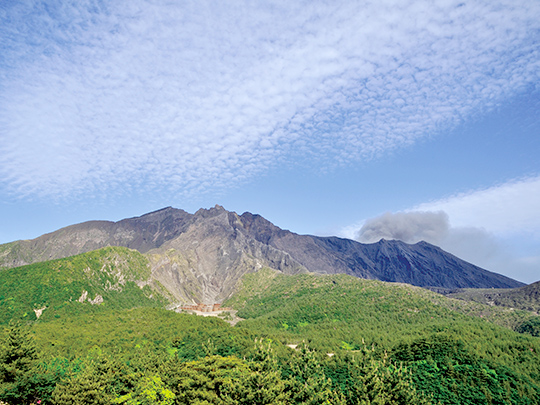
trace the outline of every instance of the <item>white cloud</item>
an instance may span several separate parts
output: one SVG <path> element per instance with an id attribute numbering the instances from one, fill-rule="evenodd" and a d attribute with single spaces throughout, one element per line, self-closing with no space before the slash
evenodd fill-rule
<path id="1" fill-rule="evenodd" d="M 347 164 L 352 161 L 369 158 L 436 133 L 497 104 L 538 80 L 539 54 L 536 37 L 539 27 L 540 3 L 527 1 L 449 1 L 432 5 L 421 2 L 293 2 L 283 3 L 122 1 L 98 4 L 90 0 L 71 3 L 19 2 L 3 6 L 0 12 L 0 50 L 4 58 L 0 65 L 0 179 L 16 196 L 58 198 L 115 190 L 120 193 L 134 187 L 165 192 L 198 192 L 237 184 L 278 163 L 309 153 L 315 165 Z"/>
<path id="2" fill-rule="evenodd" d="M 529 233 L 540 239 L 540 218 L 539 214 L 540 200 L 540 176 L 512 181 L 485 189 L 471 191 L 428 203 L 420 204 L 411 210 L 430 211 L 445 211 L 449 216 L 453 227 L 476 227 L 485 229 L 501 236 L 509 236 L 513 234 Z"/>

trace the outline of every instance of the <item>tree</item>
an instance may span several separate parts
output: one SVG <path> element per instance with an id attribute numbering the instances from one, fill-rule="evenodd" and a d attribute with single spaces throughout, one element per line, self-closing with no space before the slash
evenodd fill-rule
<path id="1" fill-rule="evenodd" d="M 308 348 L 304 343 L 291 359 L 290 363 L 292 375 L 288 382 L 288 388 L 291 395 L 292 403 L 296 404 L 315 405 L 321 404 L 344 405 L 345 401 L 341 393 L 333 389 L 331 379 L 326 376 L 319 360 L 316 352 Z"/>
<path id="2" fill-rule="evenodd" d="M 519 325 L 516 329 L 516 332 L 529 334 L 536 337 L 540 337 L 540 316 L 537 316 L 526 321 Z"/>
<path id="3" fill-rule="evenodd" d="M 10 404 L 30 403 L 35 398 L 35 388 L 31 380 L 34 375 L 38 357 L 35 343 L 30 334 L 29 329 L 17 321 L 10 321 L 5 333 L 6 337 L 0 348 L 0 400 Z"/>
<path id="4" fill-rule="evenodd" d="M 109 405 L 119 396 L 125 394 L 131 390 L 135 384 L 126 374 L 123 363 L 103 353 L 99 347 L 93 347 L 88 353 L 85 359 L 81 359 L 80 367 L 71 371 L 69 375 L 57 384 L 52 396 L 52 403 L 59 405 L 77 404 L 96 405 Z"/>
<path id="5" fill-rule="evenodd" d="M 348 351 L 344 353 L 338 353 L 333 357 L 328 369 L 334 383 L 335 390 L 343 394 L 346 405 L 398 405 L 402 404 L 419 405 L 431 405 L 430 399 L 416 389 L 411 372 L 399 363 L 391 361 L 386 353 L 377 352 L 374 347 L 370 348 L 364 346 L 360 350 Z"/>
<path id="6" fill-rule="evenodd" d="M 247 375 L 243 383 L 245 389 L 245 393 L 241 398 L 240 403 L 254 405 L 265 405 L 269 404 L 278 405 L 289 403 L 289 396 L 286 390 L 286 383 L 281 377 L 281 373 L 270 342 L 269 340 L 265 345 L 262 340 L 256 342 L 255 350 L 250 359 L 248 365 L 252 372 Z"/>
<path id="7" fill-rule="evenodd" d="M 201 404 L 226 405 L 240 404 L 259 405 L 273 404 L 280 405 L 288 404 L 287 395 L 283 392 L 284 384 L 276 371 L 266 370 L 261 367 L 232 356 L 225 357 L 219 356 L 209 356 L 198 360 L 169 366 L 169 383 L 176 397 L 176 404 L 203 405 Z"/>
<path id="8" fill-rule="evenodd" d="M 57 384 L 52 396 L 53 403 L 56 405 L 70 405 L 74 404 L 97 405 L 108 405 L 112 403 L 113 397 L 107 391 L 107 381 L 99 371 L 91 365 L 86 367 L 80 372 L 71 376 L 71 378 L 66 379 Z"/>
<path id="9" fill-rule="evenodd" d="M 155 375 L 151 377 L 143 377 L 140 381 L 135 390 L 135 393 L 131 393 L 122 396 L 113 401 L 115 404 L 136 405 L 174 405 L 175 394 L 167 388 L 159 376 Z"/>
<path id="10" fill-rule="evenodd" d="M 357 362 L 354 360 L 351 362 L 349 371 L 352 377 L 353 384 L 349 387 L 347 403 L 358 405 L 398 405 L 402 404 L 419 405 L 428 405 L 432 403 L 414 388 L 410 372 L 402 366 L 397 366 L 385 359 L 380 362 L 372 358 L 365 362 Z"/>

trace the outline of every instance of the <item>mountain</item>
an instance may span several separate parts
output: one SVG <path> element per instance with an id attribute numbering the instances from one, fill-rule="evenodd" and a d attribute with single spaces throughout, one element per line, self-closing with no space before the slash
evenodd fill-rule
<path id="1" fill-rule="evenodd" d="M 432 398 L 432 404 L 451 404 L 540 403 L 540 340 L 531 336 L 519 335 L 485 320 L 496 323 L 511 315 L 513 327 L 523 319 L 531 319 L 531 314 L 523 311 L 509 311 L 505 308 L 452 299 L 425 289 L 403 284 L 364 280 L 341 274 L 320 276 L 305 274 L 289 276 L 268 271 L 261 271 L 243 277 L 240 289 L 226 304 L 239 309 L 238 316 L 245 319 L 239 325 L 242 329 L 255 331 L 301 347 L 303 342 L 309 342 L 310 346 L 339 357 L 338 347 L 348 352 L 351 357 L 362 358 L 364 349 L 379 351 L 385 358 L 396 359 L 409 370 L 420 388 Z M 341 364 L 333 375 L 341 382 L 345 368 Z M 383 403 L 410 404 L 407 399 L 382 402 Z M 511 379 L 515 389 L 506 390 Z"/>
<path id="2" fill-rule="evenodd" d="M 496 273 L 490 272 L 464 261 L 441 249 L 424 241 L 414 244 L 409 244 L 396 240 L 384 240 L 371 244 L 363 244 L 352 240 L 335 237 L 320 237 L 305 235 L 298 235 L 278 228 L 260 216 L 246 213 L 241 216 L 245 228 L 256 240 L 286 252 L 311 272 L 332 274 L 343 273 L 362 278 L 373 279 L 390 282 L 402 282 L 423 287 L 464 288 L 465 284 L 472 288 L 507 288 L 524 286 L 524 284 Z"/>
<path id="3" fill-rule="evenodd" d="M 520 282 L 475 266 L 423 241 L 413 245 L 393 240 L 383 240 L 369 245 L 342 238 L 301 235 L 279 228 L 260 216 L 249 213 L 238 215 L 217 205 L 210 209 L 201 209 L 194 214 L 170 207 L 141 216 L 116 222 L 92 221 L 70 226 L 34 239 L 0 245 L 0 266 L 12 267 L 84 253 L 108 246 L 120 246 L 137 250 L 146 256 L 153 278 L 166 288 L 178 302 L 219 302 L 231 296 L 242 275 L 267 267 L 289 274 L 310 272 L 325 274 L 343 273 L 361 278 L 412 284 L 420 287 L 461 288 L 510 288 L 523 286 Z"/>

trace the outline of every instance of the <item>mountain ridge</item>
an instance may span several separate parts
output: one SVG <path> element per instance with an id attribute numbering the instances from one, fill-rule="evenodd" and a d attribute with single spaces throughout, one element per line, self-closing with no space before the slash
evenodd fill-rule
<path id="1" fill-rule="evenodd" d="M 389 240 L 381 239 L 378 243 L 364 244 L 353 240 L 336 237 L 320 237 L 309 235 L 300 235 L 278 228 L 259 215 L 244 213 L 240 218 L 248 220 L 249 225 L 245 228 L 253 234 L 254 238 L 289 253 L 296 260 L 310 271 L 330 274 L 335 273 L 343 273 L 362 278 L 393 282 L 404 282 L 423 287 L 455 286 L 451 288 L 463 288 L 458 286 L 468 284 L 474 278 L 477 287 L 484 285 L 489 288 L 511 288 L 523 286 L 525 284 L 499 274 L 491 272 L 464 261 L 436 246 L 423 241 L 411 245 L 398 240 Z M 453 282 L 449 283 L 443 274 L 428 269 L 446 266 L 462 268 L 462 274 L 455 275 Z M 335 259 L 329 262 L 328 255 L 329 254 Z M 396 274 L 396 268 L 401 270 Z"/>
<path id="2" fill-rule="evenodd" d="M 349 239 L 303 235 L 279 228 L 258 214 L 246 212 L 241 215 L 226 210 L 221 206 L 217 205 L 209 209 L 200 208 L 194 215 L 180 209 L 168 207 L 139 216 L 118 221 L 90 221 L 66 227 L 31 240 L 11 242 L 0 246 L 0 266 L 12 267 L 75 255 L 108 246 L 120 246 L 136 250 L 148 257 L 153 277 L 165 286 L 180 302 L 219 302 L 231 296 L 239 279 L 245 274 L 266 267 L 288 274 L 307 272 L 326 274 L 343 273 L 366 279 L 407 283 L 422 287 L 454 288 L 512 288 L 524 286 L 520 282 L 468 263 L 424 241 L 411 245 L 395 240 L 383 240 L 370 244 L 363 244 Z"/>

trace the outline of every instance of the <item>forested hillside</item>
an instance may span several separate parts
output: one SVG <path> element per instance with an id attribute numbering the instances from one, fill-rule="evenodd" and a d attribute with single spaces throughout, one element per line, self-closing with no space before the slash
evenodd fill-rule
<path id="1" fill-rule="evenodd" d="M 168 302 L 169 293 L 151 277 L 148 260 L 138 252 L 130 249 L 117 247 L 109 247 L 79 255 L 0 271 L 0 322 L 4 323 L 12 319 L 23 319 L 31 322 L 37 319 L 48 320 L 63 316 L 70 316 L 86 306 L 102 305 L 114 309 L 130 308 L 142 306 L 165 306 Z"/>
<path id="2" fill-rule="evenodd" d="M 462 289 L 452 292 L 446 296 L 470 302 L 475 302 L 485 304 L 490 306 L 510 308 L 511 310 L 518 309 L 529 311 L 537 316 L 527 319 L 515 327 L 515 330 L 521 333 L 526 333 L 540 338 L 540 316 L 538 316 L 540 312 L 540 281 L 523 287 L 510 289 Z"/>
<path id="3" fill-rule="evenodd" d="M 160 308 L 166 301 L 157 301 L 136 285 L 116 292 L 132 298 L 122 301 L 105 289 L 92 290 L 88 295 L 103 294 L 104 301 L 100 306 L 67 298 L 72 293 L 79 299 L 79 289 L 94 287 L 91 283 L 69 290 L 68 276 L 64 276 L 60 290 L 67 288 L 65 297 L 49 296 L 50 316 L 33 317 L 13 308 L 14 320 L 4 319 L 0 353 L 0 399 L 13 404 L 41 403 L 46 404 L 336 404 L 537 404 L 540 400 L 540 339 L 510 329 L 533 316 L 530 312 L 504 309 L 447 298 L 424 289 L 403 284 L 393 284 L 341 275 L 284 275 L 267 268 L 243 277 L 235 295 L 225 305 L 233 306 L 244 320 L 233 327 L 222 319 L 177 313 Z M 81 255 L 85 268 L 105 269 L 121 251 L 111 249 L 99 252 L 99 257 Z M 132 279 L 145 280 L 145 266 L 134 255 Z M 38 284 L 55 281 L 51 275 L 37 277 Z M 64 261 L 54 261 L 57 275 Z M 18 268 L 31 273 L 32 266 Z M 25 276 L 27 285 L 32 285 L 30 276 Z"/>
<path id="4" fill-rule="evenodd" d="M 518 326 L 525 320 L 534 319 L 534 314 L 446 298 L 438 294 L 405 284 L 390 284 L 372 280 L 361 280 L 341 275 L 318 277 L 308 275 L 288 276 L 259 273 L 244 277 L 244 288 L 230 303 L 242 308 L 237 315 L 248 319 L 240 327 L 277 334 L 281 338 L 298 344 L 305 341 L 322 352 L 335 352 L 337 347 L 350 353 L 371 348 L 382 355 L 404 363 L 412 373 L 416 386 L 443 403 L 487 403 L 497 396 L 504 404 L 504 394 L 492 392 L 482 383 L 484 374 L 495 377 L 490 383 L 497 391 L 509 377 L 521 389 L 537 393 L 540 379 L 539 340 L 517 334 L 509 329 Z M 257 288 L 259 277 L 273 280 L 266 289 Z M 500 377 L 503 370 L 515 373 Z M 503 328 L 495 323 L 508 326 Z"/>

